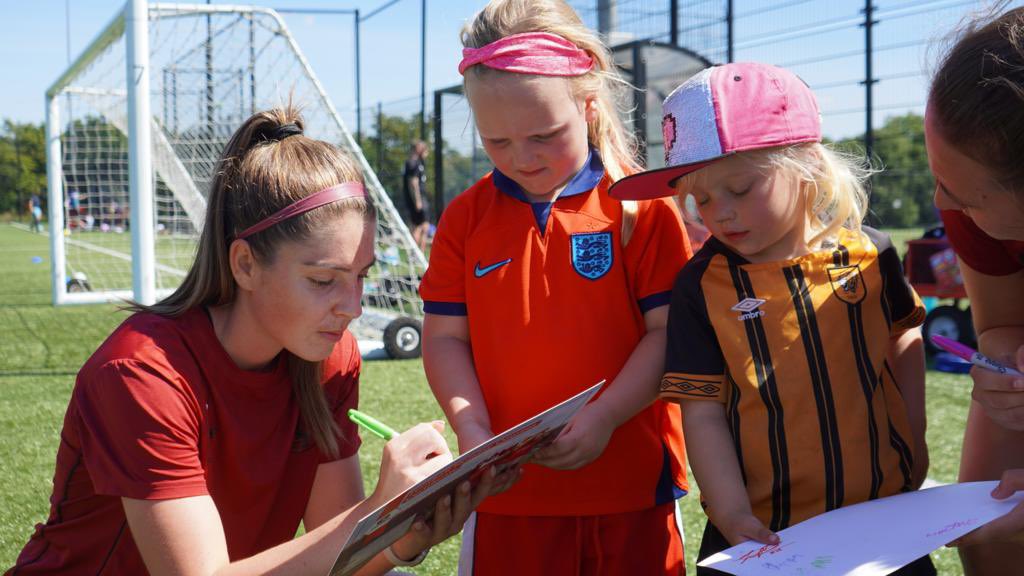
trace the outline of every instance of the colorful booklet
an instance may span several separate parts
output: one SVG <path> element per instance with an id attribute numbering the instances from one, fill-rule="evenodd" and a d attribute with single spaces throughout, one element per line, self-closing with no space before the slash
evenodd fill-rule
<path id="1" fill-rule="evenodd" d="M 462 455 L 443 468 L 405 491 L 359 521 L 339 555 L 329 576 L 345 576 L 351 574 L 408 531 L 416 519 L 427 519 L 431 517 L 437 501 L 442 497 L 453 492 L 456 486 L 468 479 L 475 485 L 488 466 L 496 466 L 499 474 L 525 461 L 541 448 L 553 442 L 572 417 L 604 386 L 602 381 L 588 389 L 549 409 L 497 435 Z"/>

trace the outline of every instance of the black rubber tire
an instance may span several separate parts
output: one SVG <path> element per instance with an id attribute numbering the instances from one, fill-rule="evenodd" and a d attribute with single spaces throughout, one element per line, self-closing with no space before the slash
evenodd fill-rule
<path id="1" fill-rule="evenodd" d="M 394 359 L 408 359 L 417 358 L 421 356 L 422 329 L 420 321 L 407 317 L 399 317 L 388 324 L 383 333 L 383 343 L 388 356 Z"/>
<path id="2" fill-rule="evenodd" d="M 72 279 L 67 282 L 67 292 L 71 293 L 90 292 L 92 291 L 91 287 L 88 281 L 77 279 Z"/>
<path id="3" fill-rule="evenodd" d="M 926 350 L 933 354 L 940 351 L 931 341 L 931 336 L 938 334 L 973 347 L 975 338 L 972 322 L 969 312 L 962 310 L 957 307 L 948 305 L 934 308 L 927 316 L 922 328 Z"/>

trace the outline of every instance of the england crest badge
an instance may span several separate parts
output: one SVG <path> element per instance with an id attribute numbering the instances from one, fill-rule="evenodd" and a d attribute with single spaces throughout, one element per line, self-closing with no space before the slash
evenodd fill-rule
<path id="1" fill-rule="evenodd" d="M 598 279 L 606 274 L 611 268 L 613 260 L 612 232 L 596 232 L 594 233 L 580 233 L 571 235 L 571 258 L 574 270 L 583 277 L 592 280 Z"/>

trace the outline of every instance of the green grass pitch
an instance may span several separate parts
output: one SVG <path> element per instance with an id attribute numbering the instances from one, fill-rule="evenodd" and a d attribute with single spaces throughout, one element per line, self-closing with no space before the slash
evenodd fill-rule
<path id="1" fill-rule="evenodd" d="M 0 487 L 0 572 L 11 565 L 36 524 L 45 521 L 60 428 L 76 370 L 125 315 L 109 305 L 53 308 L 50 303 L 48 239 L 4 224 L 0 229 L 0 349 Z M 444 418 L 427 385 L 418 361 L 372 361 L 365 363 L 360 396 L 362 408 L 401 430 L 418 422 Z M 928 371 L 929 444 L 931 451 L 930 478 L 942 482 L 955 481 L 966 409 L 970 399 L 970 380 L 966 377 Z M 704 521 L 696 489 L 680 501 L 687 538 L 688 573 L 694 574 L 693 563 Z M 434 549 L 423 565 L 412 570 L 421 575 L 454 575 L 458 552 L 458 537 Z M 367 492 L 371 490 L 378 468 L 382 440 L 366 436 L 360 455 Z M 962 573 L 954 551 L 943 549 L 933 555 L 941 575 Z M 32 263 L 35 256 L 42 257 L 42 263 Z M 454 447 L 454 437 L 449 431 L 448 437 Z M 901 239 L 917 234 L 907 233 Z"/>

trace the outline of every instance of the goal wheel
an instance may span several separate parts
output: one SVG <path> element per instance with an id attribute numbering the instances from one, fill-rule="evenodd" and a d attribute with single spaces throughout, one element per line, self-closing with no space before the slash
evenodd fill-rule
<path id="1" fill-rule="evenodd" d="M 383 341 L 385 350 L 392 359 L 407 359 L 416 358 L 421 355 L 421 323 L 417 320 L 407 317 L 400 317 L 389 323 L 383 333 Z"/>

